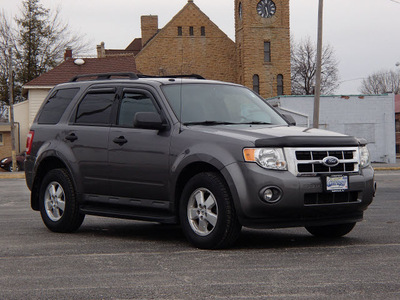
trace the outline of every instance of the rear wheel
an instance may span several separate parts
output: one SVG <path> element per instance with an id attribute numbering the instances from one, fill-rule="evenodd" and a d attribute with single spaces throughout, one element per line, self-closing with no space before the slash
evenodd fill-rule
<path id="1" fill-rule="evenodd" d="M 188 181 L 183 191 L 180 203 L 180 220 L 183 231 L 187 239 L 195 246 L 199 248 L 210 249 L 226 248 L 232 245 L 237 239 L 240 233 L 241 226 L 237 218 L 236 214 L 230 194 L 226 184 L 219 174 L 212 172 L 204 172 L 196 175 Z"/>
<path id="2" fill-rule="evenodd" d="M 340 237 L 345 235 L 349 233 L 355 227 L 356 223 L 348 223 L 346 224 L 329 225 L 325 226 L 313 226 L 305 227 L 308 232 L 315 236 L 320 237 L 326 237 L 331 238 Z"/>
<path id="3" fill-rule="evenodd" d="M 43 221 L 50 230 L 56 232 L 72 232 L 78 230 L 84 219 L 84 215 L 79 213 L 79 208 L 74 187 L 71 179 L 68 173 L 65 169 L 54 169 L 47 173 L 42 182 L 40 189 L 40 210 Z"/>

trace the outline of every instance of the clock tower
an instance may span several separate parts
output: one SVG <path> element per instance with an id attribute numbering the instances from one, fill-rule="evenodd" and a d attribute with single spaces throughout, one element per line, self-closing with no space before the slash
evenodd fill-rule
<path id="1" fill-rule="evenodd" d="M 287 95 L 291 93 L 290 68 L 290 30 L 289 7 L 289 0 L 235 0 L 235 22 L 238 76 L 237 81 L 241 84 L 253 89 L 265 98 L 273 97 L 279 95 Z"/>

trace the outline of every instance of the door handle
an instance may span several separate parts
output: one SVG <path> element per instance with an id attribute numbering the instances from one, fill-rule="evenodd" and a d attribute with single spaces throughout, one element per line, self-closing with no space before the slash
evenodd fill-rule
<path id="1" fill-rule="evenodd" d="M 113 138 L 113 142 L 121 146 L 126 143 L 129 142 L 123 137 L 125 136 L 122 136 L 118 137 L 114 139 Z"/>
<path id="2" fill-rule="evenodd" d="M 66 140 L 73 142 L 79 138 L 73 133 L 72 133 L 65 137 Z"/>

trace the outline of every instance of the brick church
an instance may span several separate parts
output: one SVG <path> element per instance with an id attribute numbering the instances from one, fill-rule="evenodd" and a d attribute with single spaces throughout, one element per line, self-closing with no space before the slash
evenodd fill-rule
<path id="1" fill-rule="evenodd" d="M 105 49 L 103 42 L 97 48 L 98 58 L 126 55 L 134 55 L 137 70 L 142 74 L 156 75 L 197 74 L 209 79 L 240 83 L 256 91 L 262 96 L 266 98 L 279 95 L 290 94 L 290 37 L 289 0 L 235 0 L 235 43 L 207 17 L 192 0 L 187 3 L 162 30 L 158 28 L 158 16 L 141 16 L 141 38 L 134 39 L 126 49 Z"/>

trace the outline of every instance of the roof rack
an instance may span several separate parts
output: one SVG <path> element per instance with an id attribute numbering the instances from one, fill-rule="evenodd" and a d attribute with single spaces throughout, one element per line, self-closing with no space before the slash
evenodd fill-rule
<path id="1" fill-rule="evenodd" d="M 138 74 L 136 75 L 140 78 L 184 78 L 201 79 L 206 79 L 202 76 L 197 74 L 183 75 L 164 75 L 160 76 L 148 75 L 142 74 Z"/>
<path id="2" fill-rule="evenodd" d="M 92 74 L 78 75 L 70 79 L 70 82 L 75 82 L 82 78 L 89 78 L 94 77 L 96 78 L 91 80 L 102 80 L 109 79 L 112 77 L 127 77 L 130 79 L 137 79 L 139 78 L 137 74 L 131 72 L 128 72 L 124 73 L 108 73 Z"/>

